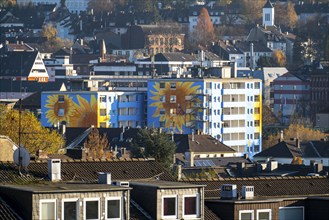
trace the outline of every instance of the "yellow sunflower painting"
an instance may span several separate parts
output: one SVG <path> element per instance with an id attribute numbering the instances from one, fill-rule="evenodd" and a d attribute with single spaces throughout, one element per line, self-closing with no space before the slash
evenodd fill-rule
<path id="1" fill-rule="evenodd" d="M 47 99 L 45 107 L 49 109 L 46 112 L 46 117 L 48 121 L 51 125 L 55 125 L 59 123 L 64 121 L 68 123 L 70 122 L 70 119 L 72 115 L 73 115 L 75 110 L 74 103 L 72 99 L 73 98 L 66 95 L 61 95 L 60 99 L 59 100 L 59 95 L 51 95 L 47 96 Z"/>
<path id="2" fill-rule="evenodd" d="M 97 126 L 97 101 L 95 95 L 91 95 L 90 102 L 89 102 L 84 98 L 79 95 L 77 95 L 77 97 L 78 103 L 74 103 L 75 109 L 73 116 L 71 119 L 70 124 L 71 127 L 89 127 L 92 125 Z"/>
<path id="3" fill-rule="evenodd" d="M 194 95 L 200 87 L 199 85 L 193 86 L 194 82 L 167 82 L 160 87 L 160 83 L 156 82 L 154 86 L 153 85 L 154 90 L 149 91 L 154 95 L 150 99 L 155 101 L 149 105 L 157 108 L 156 109 L 152 117 L 156 118 L 159 117 L 160 122 L 165 122 L 165 128 L 175 128 L 181 131 L 184 125 L 190 121 L 194 120 L 195 116 L 186 111 L 192 109 L 195 104 L 201 102 L 197 97 L 193 101 L 186 101 L 187 97 Z"/>

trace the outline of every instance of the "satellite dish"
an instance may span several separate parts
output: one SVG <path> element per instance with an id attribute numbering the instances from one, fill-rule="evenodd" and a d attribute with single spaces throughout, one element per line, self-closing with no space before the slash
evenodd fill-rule
<path id="1" fill-rule="evenodd" d="M 27 168 L 28 164 L 29 166 L 30 160 L 30 155 L 28 151 L 28 150 L 23 147 L 21 147 L 17 148 L 14 152 L 14 161 L 16 165 L 20 166 L 20 164 L 23 168 Z M 19 160 L 19 159 L 19 155 L 21 159 L 21 164 Z"/>

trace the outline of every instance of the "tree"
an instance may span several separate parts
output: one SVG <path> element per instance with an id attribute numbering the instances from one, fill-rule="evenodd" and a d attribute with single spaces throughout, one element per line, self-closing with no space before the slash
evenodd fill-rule
<path id="1" fill-rule="evenodd" d="M 283 51 L 281 50 L 275 50 L 274 52 L 273 50 L 273 55 L 274 63 L 278 66 L 282 67 L 285 66 L 286 62 L 286 57 Z"/>
<path id="2" fill-rule="evenodd" d="M 5 6 L 12 6 L 16 5 L 16 0 L 0 0 L 0 4 L 1 8 L 3 6 L 7 7 Z"/>
<path id="3" fill-rule="evenodd" d="M 199 16 L 198 17 L 197 28 L 196 26 L 195 36 L 196 42 L 200 44 L 205 45 L 210 41 L 214 40 L 215 35 L 214 32 L 214 28 L 207 10 L 206 8 L 202 8 Z"/>
<path id="4" fill-rule="evenodd" d="M 247 23 L 251 24 L 260 23 L 260 22 L 262 18 L 262 9 L 265 4 L 266 0 L 243 0 L 242 7 L 242 11 L 246 19 Z"/>
<path id="5" fill-rule="evenodd" d="M 61 135 L 57 131 L 49 129 L 42 127 L 36 116 L 32 113 L 28 111 L 21 112 L 21 128 L 19 132 L 19 111 L 11 109 L 7 109 L 3 104 L 0 108 L 0 135 L 4 135 L 7 136 L 17 144 L 21 143 L 30 153 L 34 153 L 38 150 L 43 150 L 49 153 L 57 153 L 59 149 L 63 147 L 65 142 Z M 19 133 L 21 133 L 20 138 Z"/>
<path id="6" fill-rule="evenodd" d="M 134 148 L 132 151 L 132 155 L 135 157 L 152 157 L 166 168 L 168 169 L 173 162 L 173 156 L 176 151 L 176 145 L 173 141 L 169 140 L 169 136 L 167 134 L 161 133 L 153 129 L 140 129 L 137 134 L 137 137 L 133 144 Z"/>
<path id="7" fill-rule="evenodd" d="M 66 39 L 62 39 L 58 37 L 57 36 L 57 30 L 53 25 L 49 24 L 48 24 L 44 26 L 42 32 L 42 36 L 48 40 L 42 44 L 42 47 L 47 51 L 51 52 L 55 52 L 61 48 L 65 47 L 69 47 L 72 46 L 73 43 L 70 41 Z"/>
<path id="8" fill-rule="evenodd" d="M 275 23 L 280 26 L 287 27 L 291 29 L 295 28 L 297 24 L 298 18 L 297 14 L 294 7 L 294 4 L 290 2 L 286 3 L 288 4 L 281 4 L 279 3 L 275 4 Z"/>
<path id="9" fill-rule="evenodd" d="M 257 66 L 262 67 L 272 67 L 274 62 L 273 58 L 272 57 L 262 56 L 257 60 Z"/>
<path id="10" fill-rule="evenodd" d="M 90 0 L 87 7 L 88 11 L 93 10 L 93 13 L 98 14 L 105 12 L 105 13 L 113 11 L 114 7 L 114 3 L 110 0 Z"/>
<path id="11" fill-rule="evenodd" d="M 319 140 L 326 137 L 326 134 L 321 132 L 317 130 L 314 130 L 303 125 L 299 124 L 291 124 L 289 127 L 283 130 L 284 138 L 284 140 L 289 140 L 293 138 L 297 138 L 301 141 Z M 277 133 L 270 135 L 267 139 L 263 140 L 263 144 L 264 148 L 266 148 L 275 145 L 280 137 L 281 133 L 279 130 Z"/>
<path id="12" fill-rule="evenodd" d="M 94 159 L 102 159 L 104 156 L 104 150 L 108 149 L 108 140 L 106 134 L 100 135 L 98 130 L 97 128 L 93 128 L 91 132 L 88 136 L 88 138 L 85 142 L 84 144 L 84 148 L 86 148 L 88 153 L 88 156 L 93 158 Z"/>

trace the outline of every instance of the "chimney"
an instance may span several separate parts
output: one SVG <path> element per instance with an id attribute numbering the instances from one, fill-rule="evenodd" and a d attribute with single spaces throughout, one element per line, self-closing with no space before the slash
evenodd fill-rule
<path id="1" fill-rule="evenodd" d="M 120 140 L 118 141 L 123 142 L 124 141 L 124 137 L 123 136 L 124 132 L 121 132 L 120 135 Z"/>
<path id="2" fill-rule="evenodd" d="M 192 141 L 195 141 L 194 134 L 194 129 L 192 129 Z"/>
<path id="3" fill-rule="evenodd" d="M 296 140 L 296 148 L 300 148 L 300 142 L 298 138 L 296 138 L 295 142 Z"/>
<path id="4" fill-rule="evenodd" d="M 254 186 L 242 186 L 242 198 L 245 199 L 253 199 L 254 197 Z"/>
<path id="5" fill-rule="evenodd" d="M 182 165 L 177 165 L 177 180 L 180 181 L 182 177 Z"/>
<path id="6" fill-rule="evenodd" d="M 236 199 L 237 197 L 237 185 L 235 184 L 223 184 L 221 187 L 221 199 Z"/>
<path id="7" fill-rule="evenodd" d="M 252 43 L 250 43 L 250 68 L 253 72 L 254 68 L 254 61 L 255 63 L 254 54 L 254 44 Z"/>
<path id="8" fill-rule="evenodd" d="M 171 139 L 174 143 L 174 133 L 175 132 L 171 131 Z"/>
<path id="9" fill-rule="evenodd" d="M 60 181 L 61 179 L 61 160 L 59 159 L 49 159 L 48 162 L 48 176 L 51 181 Z"/>
<path id="10" fill-rule="evenodd" d="M 112 183 L 111 177 L 111 173 L 109 173 L 99 172 L 98 175 L 98 183 L 100 184 L 104 184 L 111 185 Z"/>
<path id="11" fill-rule="evenodd" d="M 82 37 L 80 40 L 80 44 L 82 47 L 84 43 Z"/>

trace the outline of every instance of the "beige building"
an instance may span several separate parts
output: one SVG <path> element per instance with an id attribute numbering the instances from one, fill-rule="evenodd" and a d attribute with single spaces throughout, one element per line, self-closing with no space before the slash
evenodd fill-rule
<path id="1" fill-rule="evenodd" d="M 1 134 L 0 139 L 0 161 L 7 161 L 11 162 L 14 161 L 13 156 L 14 152 L 17 148 L 17 147 L 13 141 L 9 138 L 6 136 L 2 136 Z"/>
<path id="2" fill-rule="evenodd" d="M 184 50 L 184 39 L 185 35 L 184 34 L 172 33 L 155 33 L 151 34 L 151 33 L 146 35 L 146 47 L 148 51 L 149 54 L 153 55 L 158 53 L 162 53 L 175 52 Z"/>

